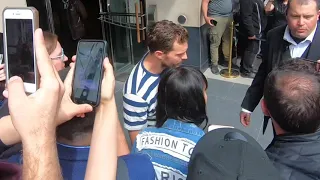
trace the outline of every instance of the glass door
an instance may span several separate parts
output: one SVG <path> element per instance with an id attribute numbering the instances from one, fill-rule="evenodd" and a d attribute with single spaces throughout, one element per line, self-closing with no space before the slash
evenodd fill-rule
<path id="1" fill-rule="evenodd" d="M 116 79 L 120 81 L 124 81 L 126 80 L 135 64 L 140 60 L 147 51 L 147 48 L 145 44 L 145 24 L 144 5 L 143 1 L 139 0 L 107 0 L 107 11 L 102 13 L 100 18 L 104 24 L 105 30 L 105 36 L 110 46 L 110 54 L 112 59 L 116 74 Z"/>

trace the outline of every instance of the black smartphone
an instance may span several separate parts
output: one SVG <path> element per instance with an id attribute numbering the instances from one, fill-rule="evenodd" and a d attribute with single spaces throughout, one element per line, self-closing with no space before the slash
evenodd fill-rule
<path id="1" fill-rule="evenodd" d="M 215 26 L 217 25 L 217 21 L 213 19 L 211 19 L 210 22 L 212 24 Z"/>
<path id="2" fill-rule="evenodd" d="M 84 104 L 84 103 L 92 105 L 94 107 L 99 105 L 100 101 L 101 83 L 103 76 L 103 61 L 106 56 L 107 58 L 107 47 L 108 45 L 106 41 L 98 40 L 80 40 L 78 43 L 76 56 L 75 69 L 73 80 L 73 86 L 72 97 L 73 101 L 77 104 Z"/>

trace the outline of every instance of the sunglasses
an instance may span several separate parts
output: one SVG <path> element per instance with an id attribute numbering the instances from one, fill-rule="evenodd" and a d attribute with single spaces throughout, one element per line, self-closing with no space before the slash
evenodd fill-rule
<path id="1" fill-rule="evenodd" d="M 65 57 L 64 51 L 62 47 L 61 55 L 55 57 L 51 57 L 51 60 L 59 60 L 64 61 Z"/>

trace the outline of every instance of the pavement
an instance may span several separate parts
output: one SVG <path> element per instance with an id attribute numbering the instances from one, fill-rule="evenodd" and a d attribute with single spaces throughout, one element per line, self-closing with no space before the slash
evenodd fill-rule
<path id="1" fill-rule="evenodd" d="M 271 122 L 269 122 L 268 127 L 264 135 L 262 134 L 263 120 L 263 115 L 259 104 L 252 114 L 251 119 L 251 124 L 248 128 L 241 125 L 239 118 L 239 113 L 241 109 L 240 105 L 245 94 L 248 88 L 252 81 L 252 79 L 245 78 L 239 77 L 234 79 L 230 79 L 224 78 L 219 75 L 213 75 L 209 69 L 204 72 L 204 73 L 208 80 L 208 84 L 207 95 L 208 97 L 207 112 L 209 120 L 209 124 L 223 125 L 232 126 L 236 128 L 240 129 L 246 132 L 257 140 L 264 149 L 271 141 L 273 137 L 273 133 L 272 129 Z M 119 118 L 123 124 L 122 103 L 122 90 L 124 83 L 120 81 L 116 81 L 116 99 L 118 110 Z M 129 139 L 126 130 L 125 131 L 128 140 Z"/>

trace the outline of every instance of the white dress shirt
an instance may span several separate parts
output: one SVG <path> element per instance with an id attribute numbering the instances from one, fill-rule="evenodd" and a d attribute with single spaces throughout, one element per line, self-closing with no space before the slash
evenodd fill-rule
<path id="1" fill-rule="evenodd" d="M 291 58 L 294 58 L 301 57 L 312 41 L 314 37 L 317 28 L 317 24 L 315 28 L 308 37 L 299 43 L 297 44 L 293 39 L 290 34 L 288 26 L 286 27 L 285 32 L 283 37 L 283 41 L 284 40 L 290 43 L 292 45 L 289 45 L 290 52 Z M 241 112 L 251 113 L 253 113 L 252 112 L 246 109 L 242 108 Z"/>
<path id="2" fill-rule="evenodd" d="M 312 41 L 314 37 L 317 26 L 315 28 L 309 36 L 298 44 L 294 41 L 290 34 L 288 26 L 287 26 L 284 34 L 283 39 L 291 44 L 289 47 L 290 51 L 290 54 L 292 58 L 294 58 L 301 57 Z"/>

